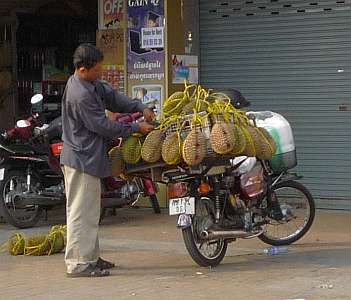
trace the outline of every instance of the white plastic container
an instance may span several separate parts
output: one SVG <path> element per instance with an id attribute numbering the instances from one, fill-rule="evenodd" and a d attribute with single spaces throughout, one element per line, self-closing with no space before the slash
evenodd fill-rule
<path id="1" fill-rule="evenodd" d="M 277 173 L 293 168 L 297 165 L 295 145 L 294 141 L 293 134 L 291 127 L 288 121 L 280 114 L 269 111 L 260 111 L 258 112 L 249 112 L 246 114 L 253 114 L 255 117 L 257 126 L 265 128 L 270 134 L 273 138 L 276 144 L 277 148 L 276 152 L 271 161 L 271 165 L 274 172 Z"/>

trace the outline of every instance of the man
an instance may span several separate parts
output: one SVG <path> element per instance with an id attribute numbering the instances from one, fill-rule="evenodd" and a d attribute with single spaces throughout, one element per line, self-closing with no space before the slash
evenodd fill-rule
<path id="1" fill-rule="evenodd" d="M 145 122 L 134 124 L 124 125 L 108 119 L 105 113 L 105 109 L 114 112 L 142 112 L 146 121 L 154 120 L 154 113 L 139 101 L 131 99 L 123 95 L 117 93 L 107 84 L 98 80 L 101 74 L 103 57 L 102 53 L 95 47 L 89 44 L 82 44 L 76 50 L 73 58 L 75 73 L 68 80 L 62 100 L 62 116 L 63 138 L 64 144 L 61 156 L 62 169 L 64 173 L 67 203 L 67 241 L 65 257 L 68 277 L 99 277 L 109 275 L 108 268 L 113 268 L 114 264 L 100 258 L 99 252 L 98 227 L 100 212 L 100 202 L 101 192 L 100 179 L 110 174 L 109 165 L 105 141 L 110 138 L 127 137 L 136 132 L 146 134 L 153 130 L 153 126 Z"/>

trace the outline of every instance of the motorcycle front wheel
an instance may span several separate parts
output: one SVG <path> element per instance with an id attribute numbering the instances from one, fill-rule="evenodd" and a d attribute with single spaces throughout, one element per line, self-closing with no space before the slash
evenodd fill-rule
<path id="1" fill-rule="evenodd" d="M 267 217 L 267 223 L 264 228 L 264 232 L 258 237 L 264 242 L 274 246 L 289 245 L 302 238 L 309 230 L 314 220 L 315 214 L 315 204 L 312 195 L 305 186 L 298 182 L 294 181 L 285 181 L 275 185 L 272 192 L 272 196 L 278 202 L 283 215 L 282 220 L 276 220 L 271 217 Z"/>
<path id="2" fill-rule="evenodd" d="M 190 255 L 195 262 L 200 266 L 205 267 L 214 267 L 220 264 L 224 257 L 226 253 L 227 249 L 227 241 L 224 239 L 220 239 L 208 241 L 205 241 L 200 238 L 200 233 L 204 224 L 210 219 L 213 219 L 213 215 L 210 202 L 203 199 L 199 200 L 201 201 L 197 201 L 196 210 L 196 214 L 192 218 L 192 223 L 189 227 L 182 229 L 182 233 L 184 242 L 187 250 Z"/>
<path id="3" fill-rule="evenodd" d="M 13 196 L 27 191 L 27 179 L 25 173 L 20 171 L 10 170 L 5 173 L 4 179 L 0 183 L 0 214 L 4 217 L 5 221 L 14 226 L 18 228 L 29 228 L 35 226 L 41 217 L 42 210 L 39 206 L 35 205 L 31 205 L 21 206 L 16 205 L 16 201 Z M 34 179 L 32 176 L 32 182 Z"/>

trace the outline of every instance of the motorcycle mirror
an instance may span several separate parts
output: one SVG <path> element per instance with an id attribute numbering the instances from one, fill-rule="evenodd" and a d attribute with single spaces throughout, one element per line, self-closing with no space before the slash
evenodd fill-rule
<path id="1" fill-rule="evenodd" d="M 25 120 L 20 120 L 16 122 L 16 127 L 19 128 L 25 128 L 30 126 L 31 125 L 29 121 Z"/>
<path id="2" fill-rule="evenodd" d="M 33 105 L 37 104 L 43 100 L 43 95 L 41 94 L 35 94 L 31 99 L 31 104 Z"/>

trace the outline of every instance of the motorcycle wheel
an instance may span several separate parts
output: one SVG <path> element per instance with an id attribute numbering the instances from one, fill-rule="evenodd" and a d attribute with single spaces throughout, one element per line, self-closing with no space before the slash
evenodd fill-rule
<path id="1" fill-rule="evenodd" d="M 302 238 L 309 230 L 314 220 L 315 214 L 315 204 L 312 195 L 305 186 L 298 182 L 294 181 L 286 181 L 277 184 L 273 189 L 273 193 L 272 196 L 278 201 L 284 217 L 282 220 L 277 220 L 267 217 L 269 223 L 265 225 L 264 232 L 258 237 L 265 243 L 275 246 L 288 245 Z"/>
<path id="2" fill-rule="evenodd" d="M 227 249 L 227 241 L 223 239 L 208 241 L 201 240 L 199 237 L 199 232 L 201 229 L 201 222 L 203 223 L 204 218 L 214 218 L 210 208 L 210 203 L 203 199 L 200 201 L 198 201 L 196 208 L 196 215 L 192 218 L 192 222 L 191 226 L 183 229 L 182 230 L 183 239 L 187 250 L 190 255 L 195 262 L 200 266 L 205 267 L 214 267 L 220 264 L 224 257 L 226 253 Z"/>
<path id="3" fill-rule="evenodd" d="M 29 205 L 25 207 L 16 207 L 16 202 L 9 200 L 9 195 L 11 180 L 13 183 L 15 192 L 21 193 L 27 190 L 26 184 L 27 180 L 26 176 L 23 172 L 14 170 L 10 170 L 5 173 L 4 179 L 0 183 L 0 213 L 8 223 L 18 228 L 29 228 L 35 226 L 41 217 L 42 210 L 39 206 L 35 205 Z M 33 176 L 31 180 L 34 180 Z"/>

